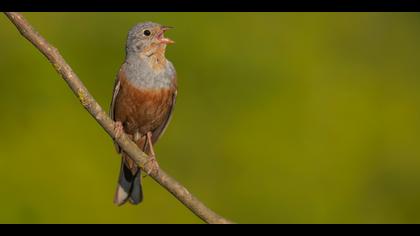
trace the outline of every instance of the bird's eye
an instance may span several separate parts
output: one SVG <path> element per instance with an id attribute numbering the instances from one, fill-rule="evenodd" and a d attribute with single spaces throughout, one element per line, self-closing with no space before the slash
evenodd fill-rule
<path id="1" fill-rule="evenodd" d="M 151 34 L 152 33 L 148 30 L 144 30 L 143 33 L 145 36 L 150 36 Z"/>

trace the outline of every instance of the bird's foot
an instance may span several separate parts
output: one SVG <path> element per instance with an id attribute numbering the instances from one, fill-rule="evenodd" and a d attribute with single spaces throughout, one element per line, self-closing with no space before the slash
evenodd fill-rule
<path id="1" fill-rule="evenodd" d="M 124 129 L 122 123 L 119 121 L 118 121 L 116 122 L 115 123 L 114 129 L 115 133 L 115 138 L 117 139 L 121 137 L 124 132 Z"/>
<path id="2" fill-rule="evenodd" d="M 144 166 L 147 171 L 146 170 L 147 175 L 149 175 L 153 172 L 157 171 L 160 168 L 155 156 L 156 155 L 151 155 L 150 157 L 149 155 L 149 160 L 146 162 Z"/>

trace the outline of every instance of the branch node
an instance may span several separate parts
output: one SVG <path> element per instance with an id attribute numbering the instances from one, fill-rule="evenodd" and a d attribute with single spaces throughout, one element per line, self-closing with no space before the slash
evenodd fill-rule
<path id="1" fill-rule="evenodd" d="M 87 107 L 89 105 L 88 96 L 87 98 L 86 94 L 83 89 L 79 88 L 77 92 L 78 97 L 81 103 L 84 107 Z"/>

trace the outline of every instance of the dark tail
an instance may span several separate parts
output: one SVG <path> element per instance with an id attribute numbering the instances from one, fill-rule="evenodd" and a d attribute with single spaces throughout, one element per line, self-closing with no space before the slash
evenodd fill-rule
<path id="1" fill-rule="evenodd" d="M 122 204 L 126 203 L 128 199 L 131 203 L 136 205 L 142 202 L 143 198 L 143 195 L 141 183 L 141 172 L 140 168 L 136 168 L 136 172 L 130 171 L 123 157 L 122 160 L 120 174 L 118 183 L 114 199 L 114 203 L 119 206 L 124 205 Z"/>

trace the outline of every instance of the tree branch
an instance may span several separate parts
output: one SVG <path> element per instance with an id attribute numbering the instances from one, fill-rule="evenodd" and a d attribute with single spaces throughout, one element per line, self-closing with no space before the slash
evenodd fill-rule
<path id="1" fill-rule="evenodd" d="M 110 118 L 92 96 L 58 51 L 58 50 L 48 43 L 26 20 L 20 13 L 5 13 L 9 20 L 14 24 L 21 34 L 24 37 L 34 45 L 48 60 L 62 77 L 87 111 L 91 114 L 102 127 L 137 164 L 141 168 L 147 172 L 150 170 L 145 164 L 149 157 L 136 146 L 125 133 L 116 138 L 114 121 Z M 228 220 L 220 216 L 207 207 L 198 199 L 192 195 L 189 191 L 173 178 L 166 173 L 162 169 L 158 169 L 150 174 L 150 177 L 166 189 L 197 216 L 207 223 L 225 224 L 232 223 Z"/>

